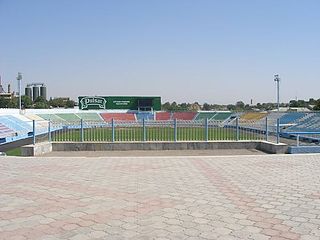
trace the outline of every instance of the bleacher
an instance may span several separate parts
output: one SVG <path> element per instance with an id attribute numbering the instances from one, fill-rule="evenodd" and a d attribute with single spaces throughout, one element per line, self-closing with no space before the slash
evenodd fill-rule
<path id="1" fill-rule="evenodd" d="M 146 120 L 154 120 L 154 114 L 150 112 L 140 112 L 136 113 L 136 118 L 138 121 L 142 121 L 143 119 Z"/>
<path id="2" fill-rule="evenodd" d="M 133 113 L 102 113 L 100 114 L 104 121 L 109 122 L 113 119 L 116 121 L 136 121 L 135 114 Z"/>
<path id="3" fill-rule="evenodd" d="M 158 121 L 164 121 L 173 119 L 171 117 L 172 114 L 169 112 L 156 112 L 155 115 L 155 119 Z"/>
<path id="4" fill-rule="evenodd" d="M 24 116 L 26 117 L 32 121 L 32 120 L 39 121 L 44 121 L 46 120 L 41 117 L 37 115 L 33 114 L 28 114 Z"/>
<path id="5" fill-rule="evenodd" d="M 217 113 L 218 112 L 200 112 L 196 115 L 195 120 L 202 120 L 207 119 L 209 120 L 214 117 Z"/>
<path id="6" fill-rule="evenodd" d="M 247 112 L 249 113 L 244 113 L 244 114 L 240 116 L 240 121 L 244 122 L 248 121 L 252 121 L 252 122 L 260 120 L 263 118 L 265 118 L 267 115 L 267 113 L 253 112 Z"/>
<path id="7" fill-rule="evenodd" d="M 0 139 L 12 136 L 15 136 L 15 131 L 14 131 L 1 123 L 0 124 Z M 0 141 L 1 143 L 1 139 Z"/>
<path id="8" fill-rule="evenodd" d="M 32 122 L 27 122 L 23 121 L 18 118 L 11 115 L 3 115 L 1 116 L 0 117 L 0 122 L 7 127 L 19 134 L 26 134 L 30 132 L 32 132 Z"/>
<path id="9" fill-rule="evenodd" d="M 197 112 L 174 112 L 172 118 L 172 119 L 183 120 L 193 120 L 197 114 Z"/>
<path id="10" fill-rule="evenodd" d="M 72 113 L 59 113 L 55 115 L 61 118 L 67 122 L 79 122 L 80 120 L 80 119 L 76 114 Z"/>
<path id="11" fill-rule="evenodd" d="M 36 114 L 40 117 L 46 120 L 50 121 L 54 123 L 62 123 L 67 122 L 62 118 L 60 117 L 55 114 Z"/>
<path id="12" fill-rule="evenodd" d="M 318 112 L 316 113 L 311 113 L 299 119 L 294 126 L 288 128 L 287 131 L 290 132 L 319 132 L 320 130 L 320 113 Z"/>
<path id="13" fill-rule="evenodd" d="M 227 120 L 232 114 L 231 112 L 217 112 L 217 114 L 213 116 L 212 120 L 223 121 Z"/>
<path id="14" fill-rule="evenodd" d="M 78 118 L 85 120 L 83 121 L 99 122 L 104 122 L 104 121 L 101 116 L 97 113 L 76 113 L 76 116 L 80 117 Z"/>
<path id="15" fill-rule="evenodd" d="M 288 113 L 282 116 L 281 115 L 280 122 L 282 124 L 292 124 L 300 119 L 306 115 L 306 113 L 300 112 L 291 112 L 293 113 Z"/>
<path id="16" fill-rule="evenodd" d="M 35 120 L 36 124 L 36 127 L 37 129 L 42 128 L 47 129 L 48 127 L 48 121 L 44 119 L 37 115 L 33 114 L 28 114 L 26 115 L 25 115 L 28 119 L 32 121 Z"/>

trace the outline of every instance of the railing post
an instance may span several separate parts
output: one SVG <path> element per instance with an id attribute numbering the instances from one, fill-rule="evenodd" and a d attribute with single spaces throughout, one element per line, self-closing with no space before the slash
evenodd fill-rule
<path id="1" fill-rule="evenodd" d="M 301 135 L 297 134 L 297 141 L 296 146 L 298 147 L 299 146 L 299 142 L 300 136 Z"/>
<path id="2" fill-rule="evenodd" d="M 269 140 L 268 133 L 269 129 L 268 131 L 268 119 L 266 116 L 265 127 L 265 140 L 268 141 Z"/>
<path id="3" fill-rule="evenodd" d="M 239 132 L 240 134 L 239 129 L 239 117 L 236 117 L 236 141 L 239 141 L 240 136 Z"/>
<path id="4" fill-rule="evenodd" d="M 208 133 L 208 126 L 209 128 L 208 123 L 208 118 L 206 118 L 205 121 L 205 140 L 207 143 L 209 138 Z"/>
<path id="5" fill-rule="evenodd" d="M 80 119 L 80 141 L 83 142 L 84 140 L 84 130 L 83 123 L 83 119 Z"/>
<path id="6" fill-rule="evenodd" d="M 277 144 L 279 144 L 280 140 L 280 120 L 278 117 L 277 122 Z"/>
<path id="7" fill-rule="evenodd" d="M 33 122 L 33 145 L 35 145 L 36 141 L 36 127 L 35 120 L 31 121 Z"/>
<path id="8" fill-rule="evenodd" d="M 48 124 L 48 142 L 51 142 L 51 122 L 49 119 Z"/>
<path id="9" fill-rule="evenodd" d="M 146 141 L 146 131 L 145 120 L 143 117 L 143 141 Z"/>
<path id="10" fill-rule="evenodd" d="M 112 133 L 112 142 L 116 141 L 115 140 L 115 130 L 114 121 L 113 117 L 111 121 Z"/>
<path id="11" fill-rule="evenodd" d="M 174 119 L 174 142 L 177 142 L 177 119 Z"/>

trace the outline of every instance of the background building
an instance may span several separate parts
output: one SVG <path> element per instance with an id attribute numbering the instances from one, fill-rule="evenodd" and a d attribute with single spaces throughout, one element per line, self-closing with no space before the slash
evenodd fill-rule
<path id="1" fill-rule="evenodd" d="M 29 97 L 34 101 L 40 96 L 47 100 L 47 89 L 44 83 L 32 83 L 27 85 L 25 89 L 25 95 Z"/>

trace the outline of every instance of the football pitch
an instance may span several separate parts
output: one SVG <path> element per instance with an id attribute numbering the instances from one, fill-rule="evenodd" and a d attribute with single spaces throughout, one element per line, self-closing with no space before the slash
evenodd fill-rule
<path id="1" fill-rule="evenodd" d="M 240 130 L 237 135 L 236 129 L 224 128 L 210 128 L 206 131 L 204 128 L 190 127 L 180 127 L 175 130 L 173 127 L 146 127 L 144 131 L 142 127 L 117 127 L 112 130 L 112 128 L 98 127 L 93 128 L 77 129 L 76 128 L 62 129 L 52 132 L 52 141 L 70 141 L 74 142 L 87 141 L 103 141 L 110 142 L 115 141 L 119 142 L 136 141 L 207 141 L 221 141 L 228 140 L 226 141 L 247 140 L 261 140 L 265 137 L 256 131 Z"/>

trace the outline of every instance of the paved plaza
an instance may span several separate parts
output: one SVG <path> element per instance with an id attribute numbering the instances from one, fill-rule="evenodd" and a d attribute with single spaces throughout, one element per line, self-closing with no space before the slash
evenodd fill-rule
<path id="1" fill-rule="evenodd" d="M 0 157 L 0 239 L 8 240 L 13 239 L 47 240 L 60 239 L 83 240 L 88 239 L 145 239 L 251 239 L 255 240 L 276 239 L 320 239 L 320 155 L 243 155 L 241 156 L 170 156 L 120 157 L 56 157 L 28 158 Z"/>

